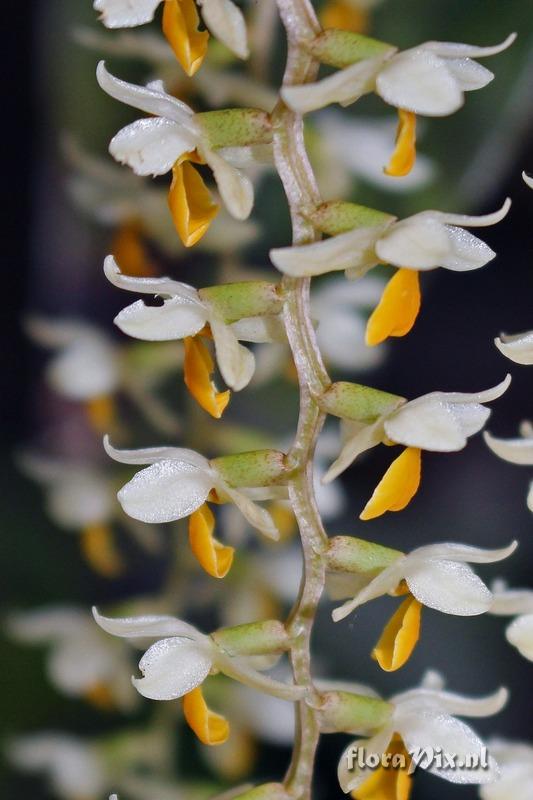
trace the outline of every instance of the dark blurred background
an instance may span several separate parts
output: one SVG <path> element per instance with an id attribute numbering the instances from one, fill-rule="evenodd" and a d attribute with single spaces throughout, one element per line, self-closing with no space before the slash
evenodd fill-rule
<path id="1" fill-rule="evenodd" d="M 109 236 L 73 208 L 64 191 L 66 173 L 57 141 L 64 130 L 75 132 L 89 149 L 104 154 L 106 143 L 128 114 L 100 94 L 93 77 L 98 55 L 77 46 L 69 33 L 75 25 L 98 26 L 88 0 L 48 0 L 23 7 L 8 1 L 4 90 L 6 188 L 3 310 L 2 389 L 2 610 L 60 602 L 103 603 L 158 581 L 141 570 L 114 586 L 94 576 L 80 560 L 74 538 L 59 534 L 41 508 L 41 492 L 19 473 L 12 460 L 13 450 L 38 437 L 52 401 L 42 399 L 42 357 L 23 337 L 19 319 L 29 310 L 85 316 L 108 327 L 120 301 L 101 276 L 100 265 Z M 483 270 L 460 274 L 440 270 L 422 276 L 423 308 L 413 333 L 391 343 L 385 364 L 361 380 L 409 398 L 434 390 L 477 391 L 496 384 L 509 370 L 514 378 L 508 393 L 495 404 L 488 428 L 497 435 L 514 436 L 520 421 L 533 415 L 533 371 L 507 362 L 492 344 L 496 334 L 533 329 L 533 194 L 520 179 L 522 169 L 533 173 L 533 5 L 523 0 L 387 0 L 374 11 L 372 34 L 404 47 L 432 38 L 492 45 L 515 29 L 520 36 L 511 50 L 484 63 L 497 74 L 492 85 L 467 97 L 466 107 L 451 119 L 427 121 L 421 150 L 437 161 L 438 177 L 428 188 L 406 195 L 384 193 L 360 180 L 351 199 L 404 216 L 427 207 L 474 214 L 492 211 L 509 195 L 514 203 L 506 220 L 481 234 L 499 256 Z M 513 585 L 532 588 L 533 530 L 525 499 L 532 470 L 508 465 L 489 453 L 479 435 L 458 455 L 425 454 L 422 488 L 407 510 L 362 525 L 356 515 L 390 461 L 390 453 L 378 448 L 343 477 L 351 508 L 333 532 L 353 533 L 404 550 L 435 541 L 449 540 L 496 548 L 517 537 L 521 548 L 509 562 L 479 570 L 488 581 L 501 574 Z M 422 639 L 408 666 L 393 675 L 382 673 L 368 655 L 391 607 L 381 600 L 364 607 L 338 626 L 332 626 L 327 602 L 320 615 L 314 644 L 321 667 L 336 678 L 370 683 L 386 695 L 417 684 L 427 667 L 442 671 L 451 690 L 478 696 L 505 684 L 512 689 L 512 700 L 498 717 L 474 722 L 480 733 L 532 740 L 531 694 L 533 666 L 503 639 L 506 620 L 486 616 L 465 620 L 425 610 Z M 54 692 L 44 678 L 42 653 L 2 640 L 0 737 L 46 728 L 67 729 L 96 736 L 115 723 Z M 268 269 L 268 246 L 287 243 L 289 232 L 283 200 L 275 175 L 265 178 L 254 217 L 264 226 L 261 239 L 248 253 L 250 263 Z M 325 736 L 319 755 L 317 798 L 340 796 L 334 772 L 345 739 Z M 420 773 L 415 781 L 414 799 L 476 798 L 477 789 L 453 785 Z M 41 783 L 2 766 L 5 800 L 30 794 L 34 800 L 51 797 Z M 260 778 L 275 779 L 286 766 L 288 750 L 266 746 L 258 767 Z M 364 99 L 345 114 L 382 113 L 378 100 Z M 175 268 L 175 277 L 194 282 L 194 254 Z M 283 55 L 281 47 L 272 64 L 272 81 L 279 81 Z M 134 63 L 128 74 L 141 72 Z M 116 72 L 128 73 L 121 63 Z"/>

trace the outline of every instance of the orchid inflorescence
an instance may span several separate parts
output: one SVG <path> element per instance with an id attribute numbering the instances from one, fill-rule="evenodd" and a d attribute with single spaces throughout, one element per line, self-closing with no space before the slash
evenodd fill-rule
<path id="1" fill-rule="evenodd" d="M 493 387 L 472 392 L 436 391 L 409 398 L 358 383 L 330 380 L 322 349 L 323 314 L 335 312 L 335 301 L 382 263 L 396 269 L 387 285 L 373 284 L 365 344 L 372 348 L 412 330 L 421 306 L 420 274 L 440 267 L 455 272 L 480 269 L 496 256 L 489 245 L 466 229 L 495 225 L 508 214 L 509 198 L 495 212 L 480 217 L 427 209 L 401 220 L 388 213 L 351 202 L 321 199 L 303 140 L 303 115 L 336 102 L 345 106 L 372 92 L 398 111 L 400 124 L 384 173 L 400 179 L 412 170 L 416 157 L 416 116 L 439 117 L 455 113 L 465 101 L 465 93 L 485 87 L 495 76 L 476 60 L 495 56 L 513 43 L 514 33 L 494 48 L 433 41 L 403 50 L 337 24 L 348 19 L 351 5 L 364 17 L 367 4 L 338 0 L 327 3 L 319 22 L 310 0 L 277 0 L 278 10 L 288 38 L 288 60 L 279 97 L 273 109 L 231 108 L 196 112 L 158 79 L 142 87 L 114 76 L 102 60 L 97 67 L 97 82 L 109 96 L 145 114 L 116 133 L 108 147 L 113 158 L 141 177 L 171 175 L 165 207 L 165 189 L 126 184 L 109 212 L 131 227 L 136 222 L 131 196 L 146 206 L 145 231 L 165 213 L 185 249 L 205 244 L 224 211 L 244 225 L 254 206 L 254 176 L 272 162 L 284 188 L 293 225 L 293 243 L 269 251 L 276 274 L 199 287 L 151 273 L 142 257 L 122 263 L 120 247 L 104 260 L 104 275 L 114 287 L 142 297 L 124 306 L 113 321 L 124 335 L 146 343 L 181 343 L 184 384 L 206 419 L 221 427 L 232 393 L 244 391 L 261 371 L 262 351 L 289 346 L 299 385 L 299 420 L 293 443 L 209 457 L 190 447 L 173 445 L 125 449 L 114 446 L 120 426 L 104 437 L 105 452 L 118 464 L 140 467 L 118 491 L 119 505 L 134 524 L 167 524 L 187 519 L 190 551 L 209 576 L 221 580 L 229 575 L 240 543 L 215 537 L 224 513 L 234 513 L 270 541 L 283 537 L 283 513 L 295 514 L 304 559 L 299 594 L 288 618 L 245 619 L 208 633 L 160 609 L 110 618 L 94 608 L 95 622 L 108 634 L 147 647 L 132 685 L 144 697 L 158 701 L 181 700 L 185 720 L 204 745 L 219 746 L 230 740 L 232 720 L 207 704 L 218 675 L 296 708 L 293 758 L 284 780 L 236 790 L 231 796 L 251 800 L 297 800 L 310 797 L 316 751 L 321 733 L 350 732 L 373 753 L 410 755 L 414 749 L 430 747 L 465 755 L 482 754 L 484 743 L 458 716 L 482 717 L 498 713 L 508 697 L 505 688 L 486 698 L 472 699 L 444 691 L 442 679 L 431 674 L 417 688 L 383 699 L 365 686 L 314 680 L 310 644 L 317 608 L 327 583 L 342 604 L 332 611 L 338 623 L 363 604 L 385 595 L 400 598 L 371 655 L 385 672 L 404 667 L 419 640 L 423 607 L 458 616 L 516 615 L 506 635 L 525 657 L 533 659 L 533 603 L 530 592 L 509 590 L 499 581 L 490 590 L 470 565 L 499 563 L 513 554 L 517 542 L 491 550 L 450 542 L 420 546 L 408 554 L 356 536 L 326 534 L 314 476 L 314 453 L 327 417 L 339 418 L 342 440 L 321 479 L 327 486 L 365 452 L 379 445 L 401 447 L 359 515 L 362 522 L 406 508 L 420 487 L 422 452 L 452 453 L 463 449 L 486 424 L 492 404 L 509 388 L 509 374 Z M 122 641 L 105 649 L 105 638 L 82 611 L 50 611 L 12 618 L 12 633 L 20 639 L 50 643 L 54 683 L 81 697 L 87 694 L 128 707 L 134 701 L 123 680 L 130 650 Z M 177 59 L 189 77 L 201 69 L 211 35 L 242 60 L 250 54 L 244 13 L 230 0 L 163 0 L 162 29 Z M 34 337 L 58 352 L 48 368 L 58 389 L 89 401 L 115 390 L 124 361 L 117 348 L 75 324 L 58 328 L 34 319 Z M 338 769 L 339 786 L 356 800 L 407 800 L 411 786 L 410 770 L 350 768 L 343 753 Z M 94 0 L 104 26 L 114 29 L 145 25 L 158 13 L 159 0 Z M 484 770 L 427 768 L 449 782 L 499 785 L 499 743 Z M 313 277 L 344 271 L 347 288 L 332 294 L 318 321 L 309 301 Z M 528 428 L 522 440 L 507 443 L 485 434 L 490 448 L 508 460 L 533 465 L 533 438 Z M 518 363 L 533 363 L 532 333 L 498 339 L 499 350 Z M 63 510 L 62 471 L 50 474 L 27 455 L 26 464 L 50 490 Z M 73 368 L 80 351 L 96 364 L 101 386 L 93 392 Z M 98 656 L 69 687 L 69 659 L 81 664 L 80 643 L 86 639 Z M 104 484 L 101 514 L 84 520 L 67 512 L 71 526 L 108 521 L 108 484 Z M 285 655 L 292 671 L 266 672 Z M 318 79 L 321 64 L 336 70 Z M 99 169 L 83 161 L 92 178 Z M 483 787 L 483 798 L 501 797 Z M 217 370 L 226 386 L 217 386 Z"/>

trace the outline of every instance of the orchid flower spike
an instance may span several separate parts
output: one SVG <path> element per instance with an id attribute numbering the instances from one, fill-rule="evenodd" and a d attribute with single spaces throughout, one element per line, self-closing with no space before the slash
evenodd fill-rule
<path id="1" fill-rule="evenodd" d="M 530 744 L 497 739 L 488 740 L 488 748 L 490 752 L 497 761 L 500 769 L 500 777 L 494 784 L 490 784 L 480 787 L 479 794 L 481 800 L 520 800 L 530 800 L 533 783 L 533 746 Z"/>
<path id="2" fill-rule="evenodd" d="M 437 452 L 455 452 L 465 448 L 468 439 L 482 429 L 491 412 L 484 404 L 495 400 L 504 394 L 510 383 L 512 376 L 508 375 L 501 383 L 490 389 L 478 393 L 434 392 L 406 402 L 401 398 L 389 405 L 389 409 L 369 425 L 343 419 L 344 443 L 341 452 L 324 477 L 325 483 L 333 480 L 352 464 L 360 454 L 380 443 L 404 445 L 405 449 L 392 463 L 375 490 L 360 516 L 364 520 L 372 519 L 388 511 L 399 511 L 406 507 L 418 489 L 421 476 L 421 454 L 423 450 Z"/>
<path id="3" fill-rule="evenodd" d="M 162 175 L 173 170 L 173 180 L 169 195 L 169 204 L 177 230 L 185 246 L 192 246 L 204 235 L 219 209 L 192 163 L 207 163 L 213 172 L 222 199 L 229 212 L 237 219 L 244 220 L 249 216 L 253 203 L 253 189 L 251 181 L 238 169 L 232 166 L 229 160 L 232 156 L 230 151 L 225 158 L 209 146 L 208 138 L 196 115 L 187 105 L 166 92 L 161 82 L 151 83 L 144 87 L 128 83 L 110 75 L 102 61 L 98 64 L 97 77 L 100 87 L 113 98 L 153 116 L 135 121 L 121 130 L 111 141 L 109 150 L 116 160 L 131 167 L 137 175 Z"/>
<path id="4" fill-rule="evenodd" d="M 474 572 L 468 563 L 495 563 L 509 557 L 519 544 L 514 540 L 509 546 L 495 550 L 487 550 L 460 544 L 444 543 L 420 547 L 406 555 L 399 553 L 392 563 L 373 577 L 358 575 L 358 588 L 366 577 L 366 583 L 358 589 L 355 595 L 332 613 L 334 621 L 340 621 L 363 604 L 384 595 L 407 595 L 385 627 L 372 654 L 383 670 L 392 671 L 399 669 L 408 661 L 416 645 L 420 633 L 421 611 L 423 606 L 448 614 L 459 616 L 475 616 L 488 612 L 494 599 L 488 588 Z"/>
<path id="5" fill-rule="evenodd" d="M 490 450 L 502 459 L 507 462 L 519 465 L 533 466 L 533 425 L 528 421 L 523 421 L 520 427 L 520 437 L 512 439 L 503 439 L 495 437 L 488 432 L 484 432 L 484 438 L 486 443 Z M 533 482 L 531 480 L 527 497 L 527 505 L 529 510 L 533 512 Z"/>
<path id="6" fill-rule="evenodd" d="M 490 613 L 497 616 L 516 616 L 506 630 L 506 638 L 520 653 L 526 659 L 533 661 L 533 589 L 508 589 L 504 581 L 499 580 L 495 582 L 492 588 L 493 597 L 490 609 Z"/>
<path id="7" fill-rule="evenodd" d="M 279 327 L 279 319 L 274 316 L 244 318 L 228 324 L 213 303 L 190 285 L 167 278 L 137 278 L 125 275 L 120 270 L 113 256 L 108 256 L 104 263 L 104 272 L 109 281 L 119 288 L 138 293 L 155 295 L 163 298 L 163 304 L 158 306 L 147 306 L 141 299 L 125 308 L 115 317 L 114 322 L 124 333 L 135 338 L 150 341 L 164 341 L 183 339 L 185 344 L 184 378 L 189 390 L 202 407 L 217 419 L 221 416 L 229 400 L 229 392 L 217 392 L 211 377 L 214 367 L 210 353 L 202 341 L 202 337 L 213 337 L 218 365 L 226 384 L 236 391 L 243 389 L 249 382 L 254 372 L 255 360 L 251 351 L 239 343 L 239 339 L 254 342 L 271 342 Z"/>
<path id="8" fill-rule="evenodd" d="M 472 729 L 455 716 L 486 717 L 499 713 L 507 701 L 509 692 L 503 687 L 493 694 L 482 698 L 472 698 L 441 690 L 423 686 L 393 696 L 389 701 L 392 707 L 390 715 L 378 729 L 371 730 L 369 738 L 356 740 L 345 749 L 338 764 L 338 780 L 344 792 L 353 792 L 355 797 L 409 797 L 412 769 L 418 767 L 453 783 L 466 784 L 492 784 L 499 776 L 498 766 L 492 755 L 488 755 L 483 742 Z M 360 764 L 356 756 L 358 748 L 364 748 L 366 753 L 388 756 L 380 762 L 387 765 L 374 770 Z M 430 753 L 455 754 L 459 768 L 449 769 L 430 757 Z M 406 766 L 399 769 L 390 769 L 391 759 L 395 754 L 402 755 Z M 470 767 L 473 756 L 477 756 L 478 762 L 483 768 Z"/>
<path id="9" fill-rule="evenodd" d="M 457 272 L 469 271 L 481 268 L 494 258 L 496 253 L 484 242 L 463 228 L 490 226 L 502 220 L 509 211 L 511 201 L 507 198 L 499 211 L 483 216 L 467 216 L 431 210 L 397 221 L 392 216 L 351 204 L 339 204 L 339 213 L 344 210 L 361 218 L 362 223 L 322 241 L 300 246 L 274 249 L 270 251 L 271 261 L 281 272 L 294 277 L 313 276 L 344 269 L 348 278 L 356 280 L 380 263 L 397 267 L 368 323 L 366 338 L 367 344 L 376 345 L 390 336 L 403 336 L 413 327 L 420 308 L 419 273 L 440 267 Z M 320 226 L 321 215 L 327 208 L 327 204 L 309 217 Z M 336 213 L 333 207 L 330 224 Z"/>
<path id="10" fill-rule="evenodd" d="M 233 480 L 239 474 L 238 489 L 232 483 L 231 468 L 227 471 L 224 458 L 209 461 L 197 452 L 185 448 L 164 447 L 135 450 L 116 450 L 105 436 L 104 447 L 111 458 L 125 464 L 149 464 L 119 490 L 117 497 L 127 515 L 146 523 L 163 523 L 189 517 L 189 541 L 194 554 L 204 569 L 214 577 L 221 578 L 227 574 L 233 561 L 233 548 L 224 546 L 214 538 L 215 519 L 206 501 L 218 503 L 231 502 L 236 505 L 250 525 L 272 539 L 278 538 L 279 533 L 270 514 L 251 499 L 251 495 L 262 500 L 280 496 L 287 489 L 278 485 L 259 485 L 263 472 L 260 465 L 253 476 L 253 468 L 259 460 L 271 476 L 283 474 L 283 454 L 273 451 L 259 451 L 227 457 L 235 465 Z"/>
<path id="11" fill-rule="evenodd" d="M 199 30 L 199 18 L 197 6 L 201 8 L 203 21 L 211 33 L 240 58 L 246 59 L 249 55 L 245 22 L 241 10 L 230 0 L 173 0 L 163 0 L 164 4 L 162 23 L 163 32 L 187 75 L 192 76 L 200 67 L 206 54 L 209 35 L 206 31 Z M 123 28 L 136 27 L 150 22 L 162 0 L 94 0 L 93 5 L 94 9 L 99 12 L 104 25 L 109 28 Z"/>
<path id="12" fill-rule="evenodd" d="M 184 714 L 188 723 L 203 743 L 213 745 L 222 744 L 229 736 L 229 725 L 225 718 L 209 709 L 203 697 L 201 686 L 209 675 L 220 672 L 248 686 L 286 700 L 300 699 L 305 689 L 282 683 L 262 674 L 252 666 L 252 658 L 230 654 L 211 636 L 205 635 L 188 623 L 170 616 L 147 616 L 117 619 L 101 616 L 95 607 L 93 613 L 96 621 L 101 628 L 112 635 L 133 639 L 156 639 L 155 643 L 149 648 L 139 662 L 142 678 L 132 678 L 133 684 L 139 693 L 145 697 L 156 700 L 172 700 L 183 697 Z"/>
<path id="13" fill-rule="evenodd" d="M 514 33 L 500 44 L 492 47 L 479 47 L 465 44 L 431 41 L 399 53 L 396 48 L 370 40 L 374 52 L 370 57 L 360 60 L 315 83 L 285 87 L 282 91 L 282 98 L 290 108 L 302 114 L 335 103 L 349 105 L 370 92 L 374 92 L 388 104 L 398 109 L 399 123 L 395 150 L 385 170 L 386 174 L 401 177 L 409 173 L 416 159 L 416 115 L 435 117 L 447 116 L 459 110 L 463 104 L 465 92 L 483 88 L 494 79 L 493 73 L 473 60 L 498 54 L 512 45 L 516 38 Z"/>

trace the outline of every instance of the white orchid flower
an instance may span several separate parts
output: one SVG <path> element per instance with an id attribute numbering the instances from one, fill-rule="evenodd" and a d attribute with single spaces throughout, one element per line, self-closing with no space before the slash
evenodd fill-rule
<path id="1" fill-rule="evenodd" d="M 127 677 L 130 660 L 126 649 L 102 634 L 94 624 L 92 617 L 82 609 L 60 606 L 10 614 L 7 621 L 7 630 L 18 641 L 29 644 L 46 645 L 50 648 L 47 660 L 47 671 L 50 680 L 55 687 L 69 696 L 84 698 L 98 707 L 109 708 L 118 707 L 124 711 L 130 711 L 135 705 L 135 694 Z"/>
<path id="2" fill-rule="evenodd" d="M 520 800 L 530 800 L 533 786 L 533 746 L 529 744 L 498 739 L 493 739 L 488 741 L 488 747 L 491 753 L 497 761 L 500 769 L 500 777 L 495 783 L 480 787 L 479 794 L 481 800 Z"/>
<path id="3" fill-rule="evenodd" d="M 188 75 L 193 75 L 201 65 L 207 49 L 207 34 L 198 30 L 198 16 L 196 5 L 202 9 L 202 18 L 209 31 L 240 58 L 245 59 L 249 56 L 245 21 L 241 11 L 231 0 L 196 0 L 196 4 L 193 0 L 164 0 L 163 30 L 177 57 Z M 136 27 L 150 22 L 162 0 L 94 0 L 93 8 L 101 13 L 101 19 L 107 28 L 123 28 Z"/>
<path id="4" fill-rule="evenodd" d="M 255 361 L 251 351 L 239 344 L 239 338 L 265 342 L 273 340 L 266 326 L 261 326 L 259 318 L 254 320 L 250 319 L 227 325 L 214 308 L 206 301 L 201 299 L 196 289 L 184 283 L 166 278 L 135 278 L 122 274 L 113 256 L 108 256 L 104 263 L 104 272 L 109 281 L 119 288 L 134 292 L 154 295 L 164 298 L 161 306 L 148 306 L 140 300 L 122 310 L 115 318 L 114 322 L 124 333 L 135 338 L 153 341 L 165 341 L 196 336 L 208 323 L 214 339 L 219 368 L 226 384 L 235 390 L 241 390 L 249 383 L 254 371 Z"/>
<path id="5" fill-rule="evenodd" d="M 483 88 L 494 79 L 493 73 L 472 60 L 495 55 L 507 49 L 515 40 L 517 34 L 511 34 L 504 42 L 493 47 L 478 47 L 465 44 L 441 42 L 426 42 L 416 47 L 399 53 L 392 47 L 380 56 L 355 63 L 315 83 L 292 87 L 285 87 L 282 91 L 282 96 L 287 105 L 297 112 L 304 113 L 336 102 L 347 106 L 373 90 L 388 104 L 400 109 L 426 116 L 444 116 L 454 113 L 463 105 L 465 92 Z"/>
<path id="6" fill-rule="evenodd" d="M 493 436 L 488 432 L 484 432 L 484 438 L 487 445 L 494 453 L 505 461 L 519 465 L 533 466 L 533 427 L 529 421 L 523 421 L 520 427 L 520 437 L 512 439 L 501 439 Z M 530 483 L 527 498 L 527 505 L 529 510 L 533 512 L 533 481 Z"/>
<path id="7" fill-rule="evenodd" d="M 481 240 L 464 230 L 464 227 L 482 227 L 496 224 L 505 217 L 510 207 L 510 200 L 506 199 L 501 209 L 492 214 L 481 216 L 460 215 L 437 211 L 425 211 L 397 222 L 391 217 L 390 221 L 370 227 L 358 228 L 309 245 L 274 249 L 270 251 L 271 260 L 278 269 L 291 276 L 312 276 L 345 269 L 348 277 L 359 277 L 379 263 L 390 264 L 400 268 L 418 271 L 426 271 L 439 267 L 459 272 L 479 269 L 495 257 L 495 252 Z"/>
<path id="8" fill-rule="evenodd" d="M 32 773 L 45 773 L 53 792 L 63 800 L 75 800 L 80 797 L 89 798 L 98 798 L 108 790 L 109 778 L 105 764 L 97 745 L 67 734 L 52 732 L 45 732 L 18 738 L 8 744 L 7 756 L 14 765 L 24 771 Z"/>
<path id="9" fill-rule="evenodd" d="M 52 388 L 67 399 L 77 401 L 87 401 L 114 393 L 120 381 L 119 356 L 116 346 L 97 328 L 85 322 L 67 319 L 54 320 L 31 315 L 27 320 L 26 325 L 29 336 L 37 343 L 46 348 L 56 352 L 46 367 L 46 378 Z"/>
<path id="10" fill-rule="evenodd" d="M 408 591 L 420 604 L 443 613 L 460 616 L 474 616 L 490 611 L 493 600 L 491 592 L 469 566 L 467 562 L 484 564 L 497 562 L 509 557 L 519 544 L 514 540 L 508 547 L 492 550 L 488 550 L 455 543 L 445 543 L 423 546 L 406 555 L 400 554 L 394 562 L 370 580 L 348 601 L 332 612 L 334 621 L 340 621 L 361 605 L 386 594 L 394 594 L 402 582 L 406 584 Z"/>
<path id="11" fill-rule="evenodd" d="M 508 589 L 504 581 L 496 581 L 493 586 L 493 598 L 490 609 L 490 613 L 497 616 L 512 616 L 516 617 L 506 629 L 506 638 L 520 653 L 526 659 L 533 661 L 533 590 L 527 589 Z"/>
<path id="12" fill-rule="evenodd" d="M 106 632 L 119 637 L 134 639 L 157 639 L 140 660 L 139 667 L 143 677 L 132 679 L 135 688 L 146 698 L 158 700 L 170 700 L 182 697 L 198 688 L 210 673 L 222 672 L 229 677 L 251 687 L 283 699 L 293 700 L 302 696 L 303 688 L 282 683 L 260 673 L 252 665 L 253 659 L 228 655 L 211 637 L 200 632 L 192 625 L 170 616 L 160 615 L 112 619 L 101 615 L 93 608 L 93 613 L 97 622 Z"/>
<path id="13" fill-rule="evenodd" d="M 97 79 L 102 89 L 112 97 L 153 116 L 138 120 L 122 129 L 111 141 L 109 149 L 116 160 L 131 167 L 137 175 L 162 175 L 169 172 L 177 165 L 196 157 L 195 153 L 208 164 L 213 172 L 221 197 L 229 212 L 237 219 L 243 220 L 249 216 L 253 203 L 253 187 L 251 181 L 238 169 L 234 167 L 218 152 L 210 148 L 192 110 L 184 103 L 166 92 L 160 82 L 152 83 L 145 87 L 134 85 L 116 78 L 107 71 L 103 61 L 97 67 Z M 189 230 L 185 245 L 194 244 L 203 233 L 216 212 L 216 207 L 205 198 L 206 191 L 199 175 L 178 175 L 174 169 L 174 178 L 179 184 L 174 195 L 171 188 L 171 206 L 175 207 L 175 222 L 191 213 L 191 206 L 183 198 L 183 194 L 191 196 L 202 205 L 201 219 L 195 221 L 194 230 Z"/>
<path id="14" fill-rule="evenodd" d="M 508 375 L 501 383 L 490 389 L 478 393 L 434 392 L 408 402 L 400 401 L 373 423 L 367 425 L 356 422 L 344 421 L 344 445 L 339 456 L 329 469 L 324 478 L 326 482 L 333 480 L 346 469 L 364 452 L 380 443 L 401 444 L 406 448 L 393 462 L 376 488 L 373 495 L 361 515 L 361 519 L 369 519 L 380 515 L 388 510 L 401 510 L 409 503 L 419 487 L 421 472 L 421 452 L 425 450 L 437 452 L 454 452 L 465 448 L 468 439 L 482 429 L 490 415 L 490 411 L 484 404 L 499 398 L 507 389 L 512 377 Z"/>
<path id="15" fill-rule="evenodd" d="M 161 447 L 133 450 L 118 450 L 110 444 L 109 439 L 105 436 L 104 445 L 109 456 L 120 463 L 129 464 L 148 464 L 149 466 L 137 473 L 118 493 L 117 497 L 125 512 L 135 519 L 150 523 L 160 523 L 174 521 L 192 514 L 203 506 L 213 489 L 220 500 L 228 499 L 236 505 L 249 523 L 270 538 L 277 538 L 278 532 L 269 513 L 250 499 L 250 495 L 265 499 L 276 495 L 277 486 L 263 489 L 237 489 L 230 487 L 208 460 L 197 452 L 185 448 Z"/>
<path id="16" fill-rule="evenodd" d="M 381 779 L 390 787 L 390 770 L 381 768 L 378 773 L 366 768 L 361 768 L 354 757 L 354 748 L 361 747 L 368 754 L 402 753 L 409 762 L 411 754 L 422 754 L 418 766 L 437 776 L 454 783 L 465 784 L 486 784 L 495 781 L 499 776 L 498 766 L 492 755 L 488 755 L 485 767 L 471 768 L 472 756 L 477 756 L 481 766 L 486 750 L 484 744 L 474 731 L 455 716 L 484 717 L 498 713 L 506 703 L 508 696 L 507 690 L 502 688 L 490 696 L 474 699 L 440 690 L 421 687 L 394 696 L 390 699 L 393 709 L 391 716 L 384 725 L 369 738 L 357 740 L 347 747 L 339 761 L 338 776 L 341 787 L 345 793 L 364 788 L 365 781 L 372 780 L 372 788 L 379 788 Z M 430 751 L 456 756 L 456 762 L 464 764 L 453 769 L 441 765 L 435 760 L 430 760 Z M 410 785 L 410 779 L 403 770 L 397 770 L 398 777 L 404 772 L 403 781 Z"/>

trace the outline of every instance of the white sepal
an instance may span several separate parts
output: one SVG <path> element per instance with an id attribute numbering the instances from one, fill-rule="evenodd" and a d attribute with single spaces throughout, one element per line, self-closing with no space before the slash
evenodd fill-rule
<path id="1" fill-rule="evenodd" d="M 339 783 L 343 792 L 348 793 L 356 789 L 370 777 L 373 773 L 368 767 L 361 767 L 356 759 L 354 763 L 353 769 L 348 769 L 349 757 L 353 747 L 362 747 L 369 754 L 376 754 L 381 755 L 385 753 L 395 731 L 393 725 L 386 725 L 375 735 L 370 738 L 353 742 L 347 747 L 341 756 L 338 766 L 337 772 Z"/>
<path id="2" fill-rule="evenodd" d="M 100 627 L 109 634 L 123 638 L 166 637 L 184 637 L 199 640 L 205 638 L 195 627 L 177 618 L 167 615 L 148 615 L 136 617 L 115 618 L 105 617 L 98 612 L 97 608 L 93 607 L 92 612 L 95 620 Z"/>
<path id="3" fill-rule="evenodd" d="M 210 32 L 241 59 L 246 59 L 249 55 L 246 26 L 242 11 L 230 0 L 199 0 L 202 10 L 202 18 Z"/>
<path id="4" fill-rule="evenodd" d="M 519 616 L 510 624 L 506 630 L 506 637 L 509 642 L 516 647 L 522 656 L 533 662 L 533 612 Z"/>
<path id="5" fill-rule="evenodd" d="M 148 698 L 158 700 L 170 700 L 178 698 L 191 691 L 202 683 L 209 673 L 213 664 L 213 656 L 209 646 L 184 637 L 173 637 L 160 640 L 153 644 L 146 652 L 139 663 L 139 668 L 143 675 L 140 679 L 133 678 L 133 683 L 139 693 Z"/>
<path id="6" fill-rule="evenodd" d="M 533 365 L 533 331 L 529 331 L 523 333 L 512 335 L 501 334 L 500 337 L 495 339 L 495 345 L 501 353 L 515 363 L 523 365 Z"/>
<path id="7" fill-rule="evenodd" d="M 515 464 L 533 466 L 533 438 L 528 437 L 512 439 L 500 439 L 493 436 L 489 432 L 484 432 L 484 439 L 489 448 L 497 455 L 504 460 Z"/>
<path id="8" fill-rule="evenodd" d="M 101 14 L 101 19 L 104 25 L 108 28 L 126 28 L 139 26 L 149 22 L 153 19 L 156 9 L 162 0 L 94 0 L 93 4 L 93 8 Z"/>
<path id="9" fill-rule="evenodd" d="M 147 341 L 170 341 L 195 335 L 204 327 L 207 320 L 205 309 L 199 304 L 195 305 L 183 300 L 178 295 L 164 300 L 162 305 L 156 306 L 148 306 L 141 300 L 126 307 L 114 318 L 114 322 L 121 331 L 131 337 Z"/>
<path id="10" fill-rule="evenodd" d="M 380 71 L 376 81 L 376 92 L 390 105 L 428 116 L 445 116 L 458 110 L 463 103 L 463 94 L 453 74 L 448 70 L 446 61 L 423 46 L 396 54 Z"/>
<path id="11" fill-rule="evenodd" d="M 120 463 L 136 465 L 153 464 L 162 460 L 181 460 L 200 469 L 209 469 L 209 462 L 205 457 L 195 451 L 186 448 L 170 447 L 164 446 L 160 447 L 135 449 L 133 450 L 118 449 L 112 446 L 109 437 L 106 435 L 103 440 L 104 449 L 111 458 Z"/>
<path id="12" fill-rule="evenodd" d="M 109 152 L 119 163 L 128 165 L 138 176 L 154 176 L 162 175 L 170 171 L 180 156 L 194 148 L 194 144 L 175 121 L 161 117 L 154 117 L 135 121 L 118 132 L 112 139 L 109 146 Z"/>
<path id="13" fill-rule="evenodd" d="M 384 56 L 378 58 L 366 59 L 341 70 L 315 83 L 309 83 L 299 86 L 288 86 L 283 88 L 281 92 L 282 99 L 293 110 L 302 114 L 321 108 L 336 102 L 346 105 L 354 102 L 362 96 L 370 92 L 374 89 L 376 78 L 384 61 Z"/>
<path id="14" fill-rule="evenodd" d="M 226 384 L 236 391 L 243 389 L 249 382 L 253 375 L 255 367 L 255 361 L 252 351 L 240 344 L 230 325 L 225 324 L 212 310 L 209 320 L 214 341 L 218 366 Z"/>
<path id="15" fill-rule="evenodd" d="M 323 484 L 328 484 L 337 477 L 351 465 L 360 454 L 377 445 L 383 440 L 384 436 L 383 418 L 379 418 L 374 424 L 361 426 L 359 423 L 344 422 L 343 425 L 346 440 L 338 457 L 328 469 L 322 480 Z"/>
<path id="16" fill-rule="evenodd" d="M 238 220 L 245 220 L 250 214 L 253 206 L 254 194 L 252 182 L 243 172 L 230 164 L 213 150 L 203 148 L 202 153 L 212 171 L 224 204 L 231 215 Z"/>

